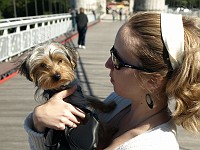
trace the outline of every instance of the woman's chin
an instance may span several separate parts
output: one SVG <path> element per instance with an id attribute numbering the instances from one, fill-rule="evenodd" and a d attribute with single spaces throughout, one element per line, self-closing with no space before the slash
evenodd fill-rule
<path id="1" fill-rule="evenodd" d="M 113 85 L 114 84 L 114 80 L 111 78 L 110 77 L 110 81 Z"/>

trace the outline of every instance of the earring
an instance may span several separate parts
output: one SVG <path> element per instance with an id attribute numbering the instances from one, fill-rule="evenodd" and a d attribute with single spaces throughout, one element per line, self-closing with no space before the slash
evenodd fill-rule
<path id="1" fill-rule="evenodd" d="M 150 94 L 146 94 L 146 98 L 145 96 L 146 100 L 146 102 L 149 108 L 152 109 L 153 109 L 154 103 L 152 98 Z"/>

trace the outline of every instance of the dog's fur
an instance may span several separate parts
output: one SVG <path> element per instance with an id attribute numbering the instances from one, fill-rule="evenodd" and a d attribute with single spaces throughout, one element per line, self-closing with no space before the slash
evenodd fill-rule
<path id="1" fill-rule="evenodd" d="M 38 91 L 43 90 L 43 97 L 44 95 L 47 101 L 54 93 L 70 87 L 74 85 L 74 83 L 77 84 L 76 80 L 75 67 L 76 67 L 79 56 L 78 57 L 78 52 L 74 49 L 70 47 L 63 46 L 62 44 L 54 42 L 50 42 L 48 43 L 40 44 L 39 46 L 35 47 L 31 53 L 26 58 L 22 63 L 19 68 L 19 70 L 20 74 L 24 75 L 27 79 L 33 82 L 38 88 L 36 91 L 35 95 L 37 95 Z M 91 97 L 87 97 L 83 99 L 83 97 L 80 98 L 82 98 L 81 103 L 83 102 L 84 104 L 89 105 L 96 110 L 98 110 L 102 112 L 107 112 L 111 111 L 115 108 L 116 104 L 113 102 L 106 104 L 102 102 L 96 98 Z M 73 103 L 73 98 L 71 102 Z"/>

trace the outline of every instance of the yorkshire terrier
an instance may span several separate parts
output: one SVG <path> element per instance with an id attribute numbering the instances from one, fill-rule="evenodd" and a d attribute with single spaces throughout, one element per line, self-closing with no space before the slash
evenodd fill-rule
<path id="1" fill-rule="evenodd" d="M 116 102 L 111 102 L 107 104 L 99 100 L 95 97 L 87 96 L 83 95 L 79 84 L 76 78 L 76 74 L 75 70 L 78 60 L 79 56 L 77 51 L 71 47 L 65 46 L 59 43 L 53 42 L 47 43 L 39 44 L 41 45 L 35 47 L 22 63 L 19 68 L 19 72 L 29 80 L 33 82 L 37 88 L 35 95 L 36 98 L 39 92 L 39 91 L 43 90 L 43 96 L 47 101 L 54 93 L 70 88 L 75 85 L 78 87 L 76 92 L 64 100 L 68 102 L 77 106 L 85 107 L 102 112 L 106 113 L 112 111 L 116 106 Z"/>

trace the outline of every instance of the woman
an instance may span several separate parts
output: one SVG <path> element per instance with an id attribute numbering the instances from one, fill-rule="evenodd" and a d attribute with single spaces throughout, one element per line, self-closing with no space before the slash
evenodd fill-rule
<path id="1" fill-rule="evenodd" d="M 119 104 L 113 114 L 109 115 L 101 114 L 100 117 L 108 122 L 111 126 L 115 126 L 119 129 L 110 140 L 108 145 L 103 145 L 100 140 L 98 149 L 115 150 L 145 150 L 149 149 L 158 150 L 170 150 L 168 149 L 178 150 L 179 148 L 176 138 L 176 128 L 175 123 L 182 126 L 189 131 L 196 132 L 200 131 L 200 74 L 200 51 L 199 40 L 200 30 L 198 26 L 198 21 L 177 15 L 152 13 L 138 13 L 133 16 L 119 29 L 113 46 L 110 51 L 111 56 L 107 61 L 105 66 L 110 69 L 110 75 L 114 90 L 118 95 L 114 93 L 109 96 L 105 101 L 114 100 Z M 65 129 L 65 125 L 76 127 L 79 123 L 78 117 L 85 118 L 84 113 L 71 105 L 62 101 L 63 98 L 70 95 L 75 89 L 75 87 L 67 91 L 63 91 L 57 94 L 46 103 L 35 108 L 34 112 L 25 120 L 25 128 L 29 135 L 30 144 L 33 149 L 45 149 L 44 145 L 43 131 L 48 127 L 61 130 Z M 174 100 L 176 104 L 175 110 L 171 113 L 168 108 L 168 104 L 169 100 Z"/>

